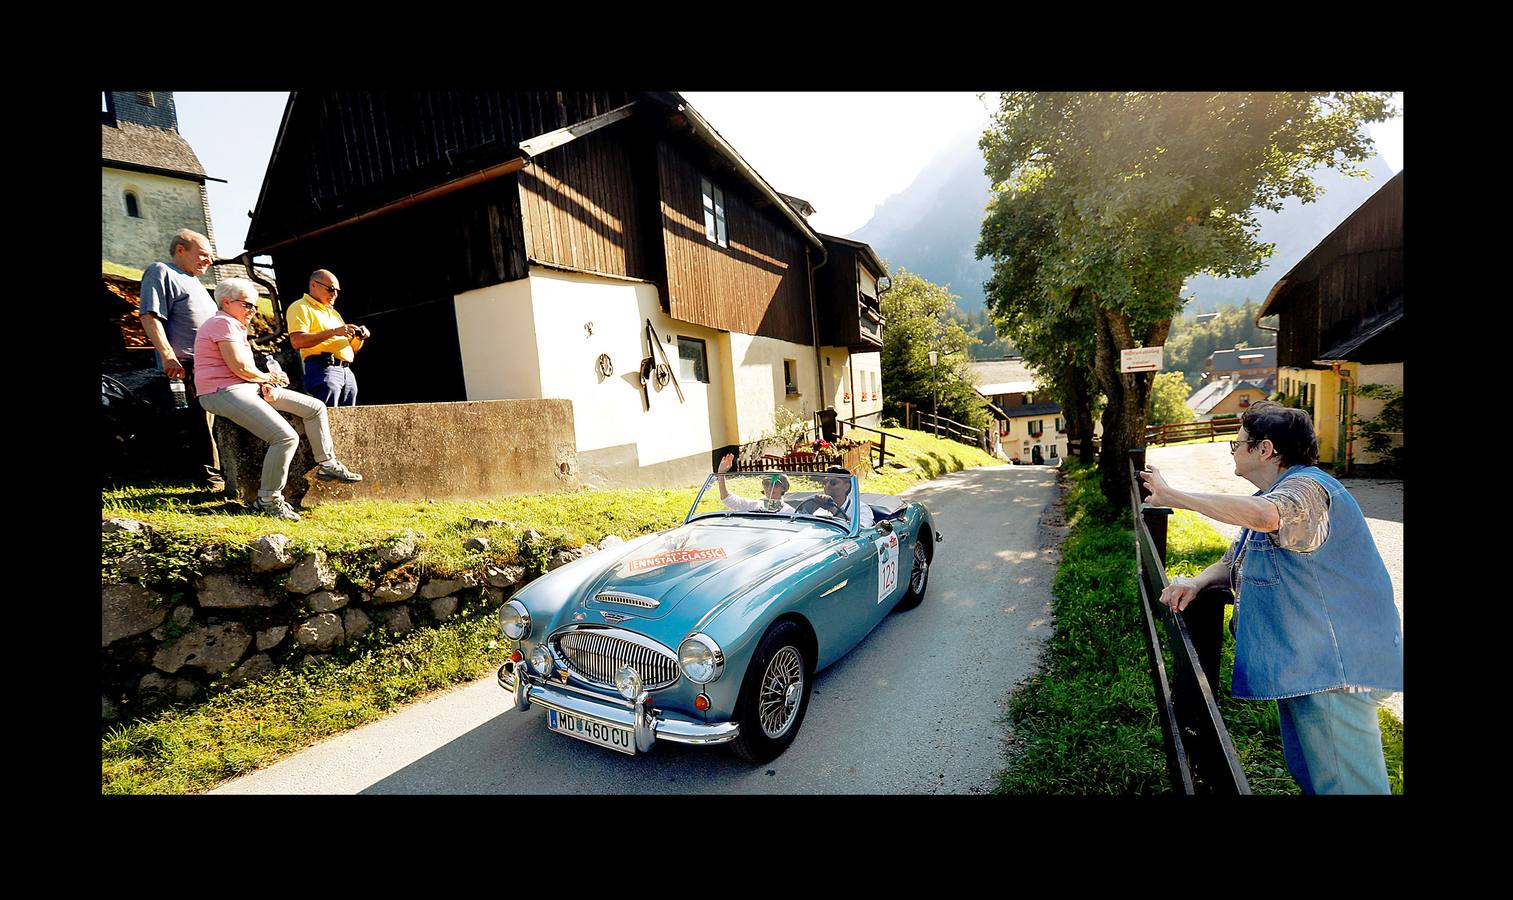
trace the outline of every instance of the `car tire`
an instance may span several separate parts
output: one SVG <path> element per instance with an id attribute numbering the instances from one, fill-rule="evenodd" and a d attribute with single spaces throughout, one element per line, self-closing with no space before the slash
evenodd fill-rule
<path id="1" fill-rule="evenodd" d="M 814 661 L 808 658 L 808 643 L 800 626 L 790 621 L 780 621 L 772 626 L 763 637 L 748 667 L 737 704 L 735 719 L 741 728 L 730 749 L 748 763 L 763 764 L 783 753 L 796 737 L 808 707 L 812 688 Z"/>
<path id="2" fill-rule="evenodd" d="M 910 578 L 907 590 L 894 609 L 907 610 L 915 608 L 923 601 L 928 585 L 928 578 L 931 559 L 925 544 L 926 539 L 923 527 L 914 539 L 913 546 Z"/>

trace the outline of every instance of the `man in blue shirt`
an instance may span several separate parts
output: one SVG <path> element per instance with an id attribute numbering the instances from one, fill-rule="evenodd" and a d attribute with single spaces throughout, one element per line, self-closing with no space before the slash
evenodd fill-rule
<path id="1" fill-rule="evenodd" d="M 1228 585 L 1235 591 L 1233 695 L 1238 698 L 1277 700 L 1285 757 L 1290 771 L 1304 793 L 1389 793 L 1376 708 L 1389 692 L 1403 690 L 1402 634 L 1389 576 L 1358 504 L 1339 482 L 1317 467 L 1318 441 L 1307 413 L 1264 400 L 1248 407 L 1237 440 L 1230 443 L 1236 474 L 1259 488 L 1252 497 L 1181 492 L 1170 488 L 1153 466 L 1142 473 L 1152 505 L 1187 509 L 1245 529 L 1225 557 L 1192 579 L 1177 579 L 1163 591 L 1160 601 L 1180 612 L 1204 589 Z"/>
<path id="2" fill-rule="evenodd" d="M 208 237 L 188 229 L 180 229 L 170 242 L 170 262 L 154 262 L 143 273 L 140 308 L 141 320 L 145 334 L 154 347 L 156 361 L 169 380 L 185 382 L 191 444 L 204 467 L 203 476 L 210 491 L 221 492 L 225 489 L 212 429 L 214 417 L 200 407 L 193 381 L 194 345 L 199 327 L 217 312 L 217 306 L 198 277 L 207 271 L 213 259 Z"/>

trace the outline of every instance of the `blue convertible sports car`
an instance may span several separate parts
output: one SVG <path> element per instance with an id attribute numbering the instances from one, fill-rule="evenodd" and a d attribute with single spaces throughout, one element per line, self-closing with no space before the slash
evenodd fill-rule
<path id="1" fill-rule="evenodd" d="M 548 729 L 628 754 L 648 752 L 658 740 L 690 744 L 729 744 L 740 757 L 759 764 L 777 756 L 794 740 L 806 713 L 814 675 L 849 652 L 893 610 L 913 608 L 923 599 L 938 536 L 924 507 L 894 497 L 859 493 L 854 475 L 763 472 L 709 477 L 681 526 L 587 555 L 524 586 L 500 610 L 501 627 L 515 650 L 497 675 L 519 711 L 543 706 Z"/>

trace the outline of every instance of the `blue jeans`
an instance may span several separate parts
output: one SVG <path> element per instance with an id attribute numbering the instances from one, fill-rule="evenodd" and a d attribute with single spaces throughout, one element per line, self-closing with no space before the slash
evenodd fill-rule
<path id="1" fill-rule="evenodd" d="M 355 406 L 357 401 L 357 384 L 351 368 L 344 366 L 327 366 L 317 358 L 311 358 L 304 361 L 304 385 L 306 393 L 318 399 L 328 407 L 343 406 Z"/>
<path id="2" fill-rule="evenodd" d="M 1279 710 L 1285 758 L 1290 772 L 1305 794 L 1391 794 L 1382 747 L 1377 709 L 1387 692 L 1347 693 L 1330 691 L 1276 700 Z"/>

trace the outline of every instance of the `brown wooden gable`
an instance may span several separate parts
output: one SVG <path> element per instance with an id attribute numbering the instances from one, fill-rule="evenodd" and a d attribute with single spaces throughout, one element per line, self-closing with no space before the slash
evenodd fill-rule
<path id="1" fill-rule="evenodd" d="M 1279 314 L 1278 365 L 1309 369 L 1325 350 L 1348 340 L 1360 328 L 1401 306 L 1403 298 L 1403 172 L 1399 172 L 1355 211 L 1281 279 L 1256 317 Z"/>
<path id="2" fill-rule="evenodd" d="M 674 318 L 710 327 L 805 344 L 814 342 L 810 314 L 805 241 L 784 218 L 760 206 L 744 179 L 673 136 L 659 142 L 657 156 L 663 240 L 665 253 L 668 312 Z M 705 177 L 724 190 L 729 248 L 710 242 L 705 235 L 701 181 Z"/>
<path id="3" fill-rule="evenodd" d="M 329 91 L 295 92 L 290 101 L 248 238 L 248 246 L 266 245 L 354 215 L 517 155 L 519 142 L 603 114 L 630 101 L 626 91 Z"/>
<path id="4" fill-rule="evenodd" d="M 535 157 L 532 165 L 518 175 L 525 253 L 531 260 L 575 269 L 660 282 L 662 277 L 655 210 L 655 164 L 651 151 L 652 139 L 638 121 L 621 122 Z"/>

